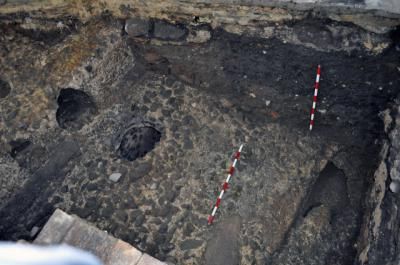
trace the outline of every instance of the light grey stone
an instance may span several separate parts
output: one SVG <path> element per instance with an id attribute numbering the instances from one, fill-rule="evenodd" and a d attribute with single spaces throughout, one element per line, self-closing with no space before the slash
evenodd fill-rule
<path id="1" fill-rule="evenodd" d="M 134 37 L 147 37 L 150 30 L 150 22 L 146 20 L 144 20 L 137 18 L 131 18 L 133 19 L 128 19 L 125 24 L 125 31 L 129 36 Z"/>
<path id="2" fill-rule="evenodd" d="M 117 173 L 113 173 L 109 176 L 109 180 L 113 181 L 114 182 L 118 182 L 122 175 L 123 174 L 119 173 L 115 172 Z"/>

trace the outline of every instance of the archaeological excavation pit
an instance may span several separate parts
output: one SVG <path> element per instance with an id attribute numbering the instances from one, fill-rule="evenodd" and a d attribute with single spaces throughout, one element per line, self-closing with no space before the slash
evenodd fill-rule
<path id="1" fill-rule="evenodd" d="M 399 167 L 400 41 L 400 6 L 389 1 L 378 1 L 379 5 L 357 1 L 357 5 L 335 1 L 314 4 L 258 1 L 171 1 L 151 1 L 145 4 L 140 1 L 112 1 L 102 4 L 80 2 L 60 6 L 50 0 L 45 8 L 37 1 L 0 1 L 0 240 L 39 242 L 46 223 L 57 208 L 72 215 L 166 264 L 322 264 L 394 264 L 398 259 L 399 198 L 397 185 L 400 181 Z M 211 226 L 206 224 L 227 173 L 234 153 L 242 143 L 244 147 L 236 169 Z M 317 65 L 322 65 L 313 131 L 309 130 Z"/>
<path id="2" fill-rule="evenodd" d="M 155 128 L 157 127 L 154 123 L 144 121 L 144 122 L 135 123 L 125 130 L 121 137 L 119 146 L 117 151 L 119 152 L 120 156 L 130 161 L 136 160 L 136 159 L 144 157 L 146 154 L 154 149 L 156 144 L 160 141 L 161 137 L 161 133 L 159 129 Z"/>
<path id="3" fill-rule="evenodd" d="M 56 112 L 56 118 L 57 122 L 61 128 L 65 129 L 70 128 L 77 129 L 81 129 L 86 123 L 90 122 L 91 116 L 95 113 L 96 109 L 95 104 L 89 95 L 83 91 L 71 88 L 67 88 L 65 89 L 61 89 L 59 95 L 57 99 L 58 108 Z"/>

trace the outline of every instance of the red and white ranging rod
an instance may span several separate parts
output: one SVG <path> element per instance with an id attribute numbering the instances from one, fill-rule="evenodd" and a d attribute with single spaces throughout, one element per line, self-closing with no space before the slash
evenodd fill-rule
<path id="1" fill-rule="evenodd" d="M 316 106 L 318 92 L 320 79 L 321 70 L 321 66 L 319 65 L 318 64 L 317 73 L 314 89 L 313 103 L 311 111 L 310 128 L 309 126 L 310 131 L 313 129 L 314 121 Z"/>
<path id="2" fill-rule="evenodd" d="M 235 158 L 231 166 L 230 165 L 229 173 L 224 183 L 223 184 L 222 189 L 219 196 L 218 197 L 213 210 L 211 214 L 208 218 L 208 224 L 210 225 L 212 224 L 217 210 L 220 205 L 222 198 L 224 194 L 228 188 L 228 184 L 230 179 L 233 175 L 235 170 L 235 166 L 240 158 L 241 151 L 242 153 L 243 143 L 235 154 Z"/>

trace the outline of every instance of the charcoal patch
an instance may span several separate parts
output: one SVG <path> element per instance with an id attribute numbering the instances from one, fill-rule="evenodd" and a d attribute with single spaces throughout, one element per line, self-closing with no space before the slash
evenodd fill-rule
<path id="1" fill-rule="evenodd" d="M 71 88 L 61 89 L 57 102 L 59 107 L 56 113 L 56 119 L 60 127 L 64 129 L 69 129 L 78 130 L 91 121 L 92 117 L 96 112 L 96 106 L 91 97 L 86 93 L 80 90 L 75 89 Z"/>

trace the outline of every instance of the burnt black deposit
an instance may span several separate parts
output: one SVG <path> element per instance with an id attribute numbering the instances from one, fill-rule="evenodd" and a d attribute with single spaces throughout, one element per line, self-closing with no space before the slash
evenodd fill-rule
<path id="1" fill-rule="evenodd" d="M 0 27 L 0 71 L 12 84 L 12 94 L 5 82 L 0 81 L 0 145 L 2 201 L 0 205 L 0 240 L 34 239 L 30 233 L 35 226 L 41 228 L 55 208 L 80 216 L 100 228 L 161 260 L 177 264 L 212 264 L 216 261 L 227 260 L 232 264 L 351 264 L 356 258 L 357 240 L 365 211 L 365 197 L 378 163 L 378 156 L 385 133 L 381 114 L 393 104 L 399 90 L 400 53 L 392 39 L 382 52 L 375 54 L 363 46 L 361 36 L 365 31 L 352 25 L 310 19 L 285 25 L 302 37 L 295 44 L 273 37 L 266 39 L 233 34 L 206 26 L 197 28 L 209 32 L 210 39 L 200 43 L 188 43 L 189 26 L 156 22 L 150 35 L 148 21 L 134 20 L 127 34 L 121 34 L 122 23 L 111 18 L 98 18 L 51 42 L 37 40 L 47 35 L 29 34 L 10 28 Z M 241 161 L 217 213 L 215 226 L 207 226 L 207 220 L 226 174 L 231 155 L 241 143 L 245 144 Z M 317 64 L 323 65 L 314 130 L 308 129 Z M 324 23 L 332 23 L 330 28 L 347 27 L 353 34 L 352 51 L 340 46 L 346 36 L 330 33 Z M 317 48 L 329 42 L 335 43 L 337 50 L 322 50 Z M 318 43 L 309 44 L 308 33 L 318 37 Z M 121 179 L 111 182 L 109 175 L 120 172 Z M 46 58 L 43 64 L 36 63 L 41 57 Z"/>

